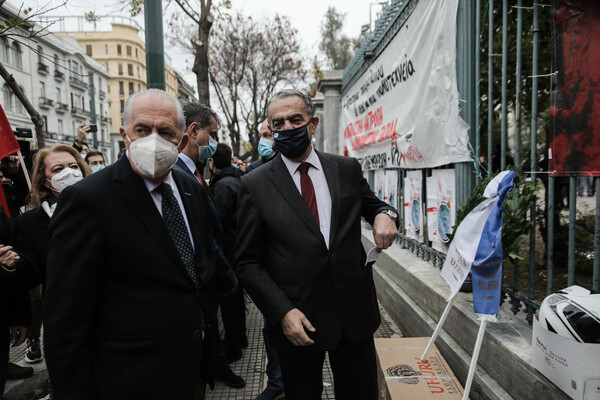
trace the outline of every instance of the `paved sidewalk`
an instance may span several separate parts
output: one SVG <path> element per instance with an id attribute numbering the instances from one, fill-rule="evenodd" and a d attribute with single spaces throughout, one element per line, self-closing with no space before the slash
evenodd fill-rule
<path id="1" fill-rule="evenodd" d="M 232 370 L 246 380 L 246 386 L 238 389 L 231 388 L 220 382 L 216 382 L 215 391 L 208 391 L 206 399 L 219 400 L 252 400 L 264 389 L 267 379 L 265 372 L 267 360 L 262 337 L 263 319 L 261 314 L 248 297 L 246 297 L 247 307 L 247 334 L 249 346 L 243 350 L 243 358 L 231 365 Z M 25 380 L 7 382 L 6 392 L 8 400 L 37 399 L 44 396 L 37 397 L 30 395 L 24 398 L 25 386 L 33 386 L 34 382 L 44 379 L 47 375 L 45 361 L 31 365 L 24 362 L 25 344 L 10 350 L 10 360 L 20 365 L 33 366 L 35 370 L 33 377 Z M 400 336 L 400 331 L 381 307 L 382 322 L 378 330 L 375 334 L 376 338 Z M 335 399 L 334 395 L 332 374 L 329 368 L 328 360 L 326 360 L 323 373 L 324 385 L 323 399 Z M 17 389 L 21 389 L 20 394 L 15 393 Z"/>
<path id="2" fill-rule="evenodd" d="M 267 360 L 262 337 L 263 319 L 261 314 L 248 297 L 246 297 L 248 311 L 247 318 L 247 332 L 249 347 L 243 350 L 243 358 L 231 365 L 232 370 L 246 380 L 246 387 L 238 389 L 230 388 L 221 382 L 217 382 L 214 391 L 208 391 L 206 398 L 214 400 L 252 400 L 266 387 L 267 377 L 265 373 Z M 400 331 L 391 320 L 383 308 L 381 308 L 382 322 L 374 336 L 378 338 L 395 337 L 400 335 Z M 327 358 L 323 371 L 324 391 L 321 399 L 335 399 L 333 387 L 333 379 Z"/>

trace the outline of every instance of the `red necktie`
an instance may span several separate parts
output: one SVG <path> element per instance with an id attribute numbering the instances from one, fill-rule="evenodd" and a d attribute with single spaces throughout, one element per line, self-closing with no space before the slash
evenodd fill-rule
<path id="1" fill-rule="evenodd" d="M 300 179 L 302 196 L 307 206 L 318 226 L 320 226 L 318 210 L 315 193 L 311 178 L 308 174 L 308 171 L 312 164 L 306 162 L 302 162 L 298 168 L 301 175 Z"/>
<path id="2" fill-rule="evenodd" d="M 203 184 L 203 182 L 201 178 L 201 174 L 200 176 L 199 172 L 197 168 L 194 173 L 194 174 L 199 182 L 202 184 Z"/>

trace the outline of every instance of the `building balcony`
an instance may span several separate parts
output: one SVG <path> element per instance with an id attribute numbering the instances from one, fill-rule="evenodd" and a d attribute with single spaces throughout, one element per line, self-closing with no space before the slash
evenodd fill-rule
<path id="1" fill-rule="evenodd" d="M 71 107 L 71 114 L 76 116 L 87 117 L 91 117 L 91 113 L 81 108 L 75 107 Z"/>
<path id="2" fill-rule="evenodd" d="M 55 107 L 55 108 L 57 112 L 62 113 L 69 111 L 69 106 L 66 104 L 58 102 L 56 102 Z"/>
<path id="3" fill-rule="evenodd" d="M 45 137 L 51 139 L 57 140 L 59 136 L 58 133 L 54 132 L 50 132 L 46 131 Z"/>
<path id="4" fill-rule="evenodd" d="M 72 87 L 73 86 L 83 90 L 87 90 L 88 88 L 88 83 L 86 82 L 82 79 L 77 76 L 72 76 L 74 75 L 70 76 L 69 81 Z"/>
<path id="5" fill-rule="evenodd" d="M 112 124 L 112 119 L 110 117 L 102 116 L 101 118 L 101 122 L 103 123 Z"/>
<path id="6" fill-rule="evenodd" d="M 106 97 L 106 92 L 101 90 L 98 91 L 98 96 L 100 100 L 104 100 Z"/>
<path id="7" fill-rule="evenodd" d="M 54 107 L 54 102 L 53 100 L 46 97 L 40 97 L 39 100 L 39 106 L 42 108 L 44 108 L 48 109 Z"/>
<path id="8" fill-rule="evenodd" d="M 54 72 L 54 76 L 55 80 L 59 81 L 63 81 L 64 79 L 64 73 L 60 71 L 57 69 L 55 69 Z"/>
<path id="9" fill-rule="evenodd" d="M 44 75 L 47 75 L 49 72 L 49 66 L 46 64 L 42 62 L 38 62 L 38 72 Z"/>

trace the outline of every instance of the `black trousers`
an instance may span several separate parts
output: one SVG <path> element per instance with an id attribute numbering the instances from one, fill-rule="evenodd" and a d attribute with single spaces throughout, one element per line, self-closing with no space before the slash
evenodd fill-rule
<path id="1" fill-rule="evenodd" d="M 242 347 L 242 343 L 246 335 L 245 307 L 244 292 L 240 284 L 235 292 L 229 296 L 221 297 L 220 300 L 221 313 L 225 335 L 224 338 L 225 351 L 228 358 L 237 356 L 236 358 L 241 357 Z"/>
<path id="2" fill-rule="evenodd" d="M 336 349 L 329 351 L 329 358 L 334 380 L 334 390 L 336 400 L 376 400 L 378 395 L 377 380 L 377 369 L 374 342 L 373 338 L 357 343 L 350 343 L 342 333 L 342 337 Z M 325 352 L 315 353 L 292 353 L 279 351 L 286 400 L 320 400 L 323 389 L 322 370 L 325 356 Z"/>

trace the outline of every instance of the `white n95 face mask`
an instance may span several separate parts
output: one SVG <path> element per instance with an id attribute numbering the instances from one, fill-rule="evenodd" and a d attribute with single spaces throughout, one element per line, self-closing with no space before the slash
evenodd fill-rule
<path id="1" fill-rule="evenodd" d="M 63 170 L 53 176 L 50 181 L 52 186 L 53 190 L 59 193 L 63 191 L 67 187 L 72 185 L 83 179 L 83 176 L 81 170 L 70 168 L 64 168 Z"/>
<path id="2" fill-rule="evenodd" d="M 163 138 L 157 133 L 153 133 L 147 136 L 137 139 L 133 141 L 127 136 L 130 141 L 130 145 L 128 151 L 129 156 L 142 177 L 147 178 L 155 178 L 165 176 L 173 167 L 177 161 L 179 152 L 178 146 Z"/>

